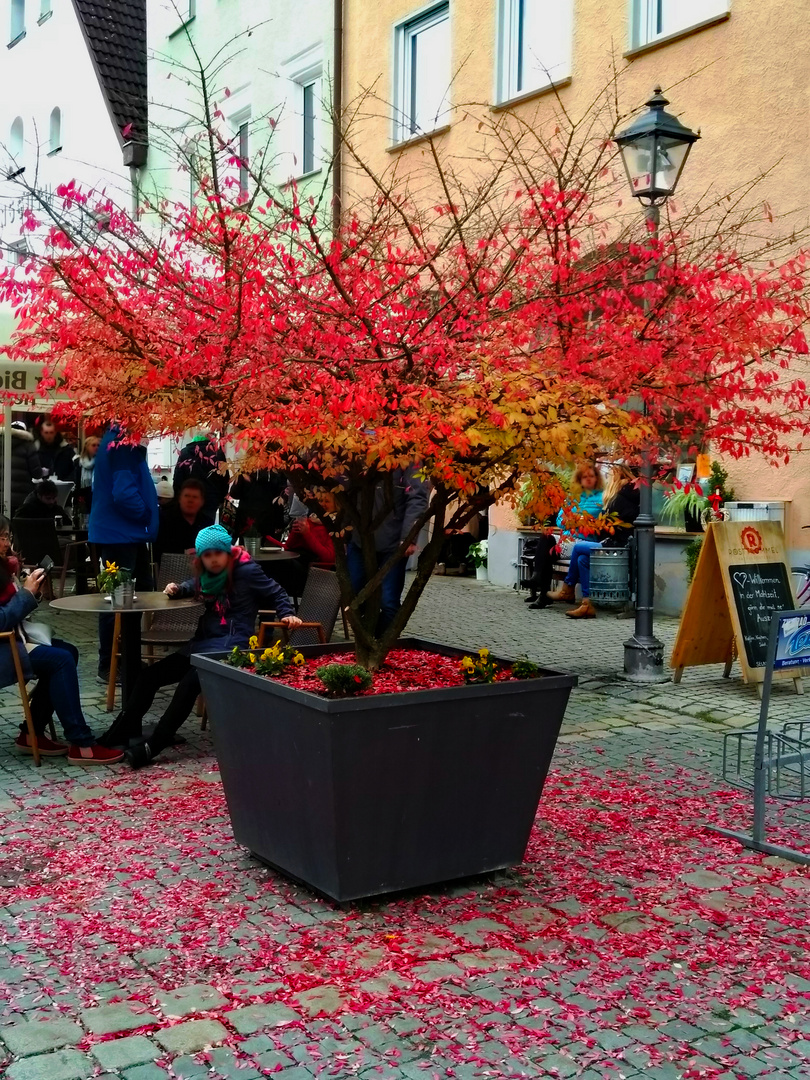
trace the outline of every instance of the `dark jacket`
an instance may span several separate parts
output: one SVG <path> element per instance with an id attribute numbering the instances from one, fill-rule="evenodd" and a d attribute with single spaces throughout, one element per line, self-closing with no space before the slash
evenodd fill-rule
<path id="1" fill-rule="evenodd" d="M 74 479 L 74 471 L 73 462 L 75 450 L 62 436 L 58 434 L 53 443 L 47 444 L 41 438 L 37 438 L 34 444 L 43 470 L 47 470 L 47 476 L 65 481 L 70 481 Z"/>
<path id="2" fill-rule="evenodd" d="M 14 631 L 37 607 L 37 601 L 34 595 L 27 590 L 21 589 L 5 604 L 0 607 L 0 632 Z M 3 640 L 0 644 L 0 686 L 5 687 L 16 683 L 16 673 L 9 645 Z M 18 650 L 25 679 L 34 678 L 28 653 L 23 643 L 18 641 Z"/>
<path id="3" fill-rule="evenodd" d="M 72 526 L 72 519 L 68 511 L 58 504 L 52 505 L 44 504 L 37 496 L 37 492 L 33 491 L 26 498 L 14 517 L 29 520 L 55 520 L 56 516 L 60 516 L 64 524 Z"/>
<path id="4" fill-rule="evenodd" d="M 174 496 L 178 496 L 183 482 L 191 478 L 199 480 L 204 484 L 206 492 L 204 512 L 213 519 L 225 500 L 229 486 L 229 474 L 217 471 L 219 464 L 226 461 L 225 453 L 212 440 L 193 442 L 185 446 L 179 454 L 173 477 Z"/>
<path id="5" fill-rule="evenodd" d="M 259 565 L 240 549 L 233 568 L 232 587 L 223 610 L 211 601 L 206 601 L 206 609 L 199 621 L 197 629 L 191 641 L 179 651 L 187 655 L 230 651 L 236 646 L 245 647 L 255 632 L 256 621 L 259 609 L 275 609 L 277 620 L 295 613 L 291 600 L 280 586 L 266 575 Z M 180 597 L 190 597 L 197 595 L 197 582 L 191 578 L 180 585 Z"/>
<path id="6" fill-rule="evenodd" d="M 19 509 L 32 489 L 34 480 L 43 478 L 38 455 L 35 448 L 33 436 L 30 432 L 12 427 L 11 484 L 11 515 Z M 4 434 L 0 431 L 0 461 L 4 452 Z"/>
<path id="7" fill-rule="evenodd" d="M 98 451 L 94 470 L 93 501 L 89 525 L 89 541 L 95 544 L 123 545 L 152 542 L 158 537 L 158 504 L 156 490 L 147 462 L 145 447 L 122 443 L 119 429 L 114 427 L 104 436 Z"/>
<path id="8" fill-rule="evenodd" d="M 231 496 L 239 502 L 234 527 L 234 534 L 237 539 L 243 536 L 251 522 L 262 537 L 270 536 L 279 541 L 285 529 L 285 509 L 282 501 L 287 485 L 287 478 L 282 472 L 276 471 L 261 470 L 250 474 L 241 474 L 235 482 L 231 491 Z"/>
<path id="9" fill-rule="evenodd" d="M 429 495 L 427 482 L 416 476 L 421 466 L 413 465 L 406 468 L 397 468 L 392 471 L 393 491 L 393 505 L 391 511 L 375 531 L 375 547 L 378 552 L 390 552 L 396 549 L 409 533 L 416 520 L 424 513 L 428 505 Z M 386 483 L 381 479 L 375 489 L 374 515 L 377 519 L 385 506 L 386 492 Z M 360 538 L 356 534 L 352 536 L 352 542 L 360 546 Z"/>
<path id="10" fill-rule="evenodd" d="M 620 489 L 604 508 L 603 513 L 616 515 L 618 522 L 623 522 L 621 526 L 617 524 L 613 533 L 603 532 L 595 539 L 601 539 L 603 548 L 616 548 L 626 546 L 632 535 L 634 523 L 640 512 L 640 489 L 631 482 Z"/>
<path id="11" fill-rule="evenodd" d="M 194 548 L 197 535 L 201 530 L 214 524 L 214 519 L 201 511 L 197 516 L 194 522 L 190 524 L 182 514 L 176 500 L 160 508 L 158 536 L 154 546 L 156 559 L 159 563 L 162 553 L 184 554 L 188 549 Z"/>

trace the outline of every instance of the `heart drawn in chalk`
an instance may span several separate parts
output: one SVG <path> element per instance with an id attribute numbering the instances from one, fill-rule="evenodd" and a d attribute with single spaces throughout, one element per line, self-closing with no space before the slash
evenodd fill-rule
<path id="1" fill-rule="evenodd" d="M 741 589 L 744 588 L 747 578 L 747 573 L 743 572 L 736 572 L 732 575 L 734 580 L 738 585 Z"/>

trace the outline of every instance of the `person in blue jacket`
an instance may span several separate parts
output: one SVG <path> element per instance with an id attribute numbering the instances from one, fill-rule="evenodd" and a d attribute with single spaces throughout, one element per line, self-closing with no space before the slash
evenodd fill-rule
<path id="1" fill-rule="evenodd" d="M 147 462 L 146 445 L 127 442 L 125 433 L 119 425 L 113 424 L 103 438 L 95 459 L 92 507 L 89 522 L 89 542 L 99 547 L 103 563 L 112 562 L 130 572 L 137 588 L 148 591 L 153 585 L 148 545 L 157 538 L 159 523 L 157 492 Z M 99 618 L 99 648 L 98 679 L 106 684 L 109 677 L 114 629 L 114 616 L 104 614 Z"/>
<path id="2" fill-rule="evenodd" d="M 177 689 L 150 739 L 131 745 L 126 752 L 126 759 L 135 769 L 146 765 L 164 749 L 174 743 L 177 731 L 189 715 L 200 692 L 199 676 L 190 659 L 193 654 L 230 652 L 234 647 L 245 648 L 254 634 L 260 608 L 274 608 L 278 619 L 290 627 L 301 626 L 289 597 L 241 547 L 233 546 L 229 533 L 219 524 L 204 529 L 196 536 L 197 576 L 180 584 L 172 583 L 166 586 L 165 593 L 173 597 L 198 597 L 205 606 L 193 638 L 182 649 L 167 656 L 142 672 L 123 710 L 99 742 L 109 747 L 124 745 L 140 736 L 143 718 L 150 708 L 158 689 L 177 682 Z"/>

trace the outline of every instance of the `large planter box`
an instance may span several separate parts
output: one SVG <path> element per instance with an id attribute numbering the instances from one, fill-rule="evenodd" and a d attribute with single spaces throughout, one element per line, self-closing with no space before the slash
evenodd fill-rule
<path id="1" fill-rule="evenodd" d="M 235 839 L 265 863 L 339 901 L 434 884 L 519 864 L 523 858 L 575 676 L 551 671 L 529 680 L 332 701 L 226 665 L 211 656 L 194 656 L 206 701 Z M 463 657 L 464 651 L 416 639 L 404 639 L 399 646 Z M 353 644 L 303 647 L 308 656 L 353 650 Z"/>

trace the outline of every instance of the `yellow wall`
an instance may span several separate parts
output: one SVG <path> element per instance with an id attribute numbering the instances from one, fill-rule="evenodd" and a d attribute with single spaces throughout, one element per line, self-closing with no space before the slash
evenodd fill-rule
<path id="1" fill-rule="evenodd" d="M 614 60 L 620 73 L 618 89 L 620 107 L 626 114 L 642 104 L 658 82 L 672 102 L 671 111 L 690 127 L 701 128 L 702 137 L 688 160 L 677 198 L 690 203 L 710 188 L 719 196 L 771 168 L 758 196 L 770 203 L 775 215 L 796 215 L 788 220 L 806 224 L 810 170 L 810 30 L 806 4 L 761 0 L 731 0 L 729 19 L 628 58 L 622 55 L 629 45 L 629 0 L 575 0 L 572 81 L 559 90 L 560 102 L 572 115 L 581 115 L 609 82 Z M 347 106 L 373 87 L 352 127 L 352 138 L 360 153 L 381 172 L 397 162 L 399 171 L 411 171 L 424 161 L 425 146 L 418 143 L 391 154 L 390 100 L 393 23 L 421 7 L 419 0 L 345 0 L 345 101 Z M 450 131 L 438 138 L 445 154 L 465 156 L 476 139 L 475 120 L 465 119 L 465 103 L 491 103 L 494 95 L 497 0 L 450 0 L 454 107 Z M 788 547 L 810 547 L 810 530 L 802 534 L 799 526 L 810 521 L 810 481 L 804 455 L 797 455 L 790 466 L 774 469 L 755 457 L 729 466 L 739 499 L 792 498 Z M 546 92 L 514 107 L 542 123 L 551 119 L 558 104 L 553 93 Z"/>

